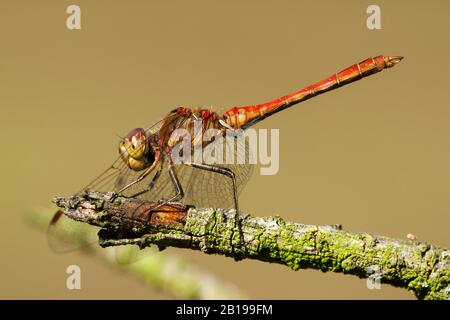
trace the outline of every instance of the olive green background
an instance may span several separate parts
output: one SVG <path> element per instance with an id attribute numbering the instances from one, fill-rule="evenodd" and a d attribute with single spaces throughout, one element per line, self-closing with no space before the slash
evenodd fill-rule
<path id="1" fill-rule="evenodd" d="M 382 9 L 382 31 L 366 29 L 366 9 L 373 1 L 47 1 L 2 1 L 0 5 L 0 121 L 1 139 L 0 298 L 171 298 L 162 293 L 143 286 L 136 280 L 78 252 L 58 256 L 48 248 L 45 234 L 29 227 L 23 219 L 27 210 L 53 208 L 49 200 L 56 195 L 68 195 L 77 191 L 116 158 L 118 137 L 134 127 L 150 125 L 176 106 L 212 106 L 219 111 L 229 107 L 264 102 L 311 84 L 363 59 L 381 54 L 406 56 L 396 67 L 308 101 L 261 122 L 257 128 L 280 128 L 280 172 L 273 176 L 254 175 L 240 198 L 243 211 L 262 216 L 280 214 L 284 219 L 312 224 L 342 224 L 345 229 L 402 238 L 411 232 L 421 240 L 449 247 L 450 203 L 450 63 L 449 23 L 450 1 L 375 1 Z M 381 290 L 368 290 L 365 281 L 356 277 L 310 270 L 292 271 L 284 266 L 253 261 L 236 262 L 229 258 L 170 248 L 166 251 L 181 255 L 194 264 L 237 285 L 252 298 L 327 299 L 413 299 L 407 291 L 383 285 Z M 65 288 L 66 266 L 77 263 L 82 269 L 82 291 L 70 291 Z M 82 30 L 69 31 L 66 27 L 66 7 L 71 4 L 82 6 Z"/>

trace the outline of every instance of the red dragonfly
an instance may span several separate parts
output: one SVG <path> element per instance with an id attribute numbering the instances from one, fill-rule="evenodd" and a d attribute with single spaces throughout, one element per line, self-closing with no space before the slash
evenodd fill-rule
<path id="1" fill-rule="evenodd" d="M 243 130 L 278 112 L 306 100 L 394 66 L 402 60 L 402 56 L 384 56 L 380 55 L 353 65 L 325 79 L 298 91 L 269 102 L 257 105 L 234 107 L 220 115 L 207 109 L 194 109 L 179 107 L 173 110 L 162 120 L 146 129 L 138 128 L 131 130 L 119 143 L 119 158 L 104 172 L 86 187 L 99 191 L 112 191 L 123 196 L 136 197 L 154 201 L 159 201 L 160 205 L 170 202 L 182 200 L 198 207 L 233 207 L 236 211 L 236 220 L 238 228 L 238 195 L 252 171 L 252 166 L 244 164 L 225 164 L 221 165 L 209 164 L 199 161 L 189 161 L 178 164 L 173 161 L 172 151 L 184 141 L 189 140 L 192 154 L 197 146 L 207 148 L 214 144 L 214 139 L 206 141 L 200 137 L 209 129 L 216 129 L 217 136 L 225 136 L 226 132 Z M 58 212 L 50 223 L 55 224 L 63 212 Z M 201 130 L 195 130 L 195 124 L 201 121 Z M 184 134 L 174 134 L 177 129 L 184 129 Z M 247 148 L 238 144 L 239 148 Z"/>

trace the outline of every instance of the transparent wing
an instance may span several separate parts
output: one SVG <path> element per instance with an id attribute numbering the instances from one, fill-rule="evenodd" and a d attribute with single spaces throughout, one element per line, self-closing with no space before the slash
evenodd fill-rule
<path id="1" fill-rule="evenodd" d="M 68 218 L 59 211 L 54 215 L 58 217 L 54 223 L 51 223 L 48 229 L 48 240 L 51 250 L 57 253 L 65 253 L 81 249 L 85 249 L 92 250 L 98 247 L 98 232 L 100 228 L 72 220 Z M 132 170 L 118 157 L 107 169 L 80 191 L 89 189 L 108 192 L 115 191 L 119 191 L 124 185 L 137 179 L 141 173 Z M 135 192 L 144 186 L 153 177 L 151 176 L 142 181 L 135 187 L 127 191 L 126 195 L 130 195 L 134 190 Z M 150 128 L 155 128 L 161 123 L 159 122 Z M 118 248 L 117 253 L 118 261 L 120 254 Z M 151 200 L 150 193 L 146 195 Z M 132 259 L 127 258 L 126 261 L 131 261 Z M 160 182 L 164 185 L 164 180 Z M 166 190 L 164 187 L 160 191 Z M 155 195 L 154 200 L 159 195 Z"/>
<path id="2" fill-rule="evenodd" d="M 199 207 L 212 207 L 233 208 L 233 186 L 230 178 L 221 174 L 196 168 L 183 164 L 179 164 L 175 166 L 175 171 L 185 194 L 182 203 Z M 231 169 L 235 173 L 238 195 L 242 191 L 249 179 L 254 169 L 253 153 L 248 141 L 239 136 L 235 137 L 217 139 L 203 149 L 203 160 L 215 166 Z M 161 163 L 161 171 L 160 176 L 151 191 L 144 192 L 153 180 L 159 168 L 141 181 L 122 192 L 124 196 L 132 196 L 144 200 L 153 201 L 166 200 L 175 195 L 175 190 L 168 171 L 167 157 Z M 139 178 L 142 173 L 131 170 L 119 159 L 112 167 L 87 187 L 99 191 L 117 191 Z M 210 158 L 215 157 L 216 161 Z"/>
<path id="3" fill-rule="evenodd" d="M 203 151 L 203 160 L 210 158 L 208 162 L 214 166 L 227 168 L 232 170 L 236 178 L 237 191 L 239 195 L 245 186 L 254 170 L 254 161 L 251 159 L 254 154 L 250 147 L 250 143 L 240 136 L 234 137 L 220 138 L 205 147 Z M 198 207 L 234 208 L 232 180 L 228 177 L 218 173 L 190 167 L 191 172 L 188 183 L 185 188 L 185 203 L 189 204 L 191 203 Z"/>
<path id="4" fill-rule="evenodd" d="M 50 248 L 54 253 L 63 254 L 75 251 L 83 250 L 87 252 L 91 252 L 98 251 L 103 254 L 107 254 L 108 258 L 113 260 L 119 264 L 127 264 L 135 262 L 141 259 L 147 255 L 150 250 L 141 250 L 136 246 L 127 246 L 127 248 L 119 247 L 101 248 L 98 243 L 98 235 L 99 227 L 94 226 L 72 220 L 63 215 L 58 220 L 57 224 L 49 226 L 47 239 Z"/>
<path id="5" fill-rule="evenodd" d="M 139 182 L 123 191 L 121 195 L 129 197 L 133 197 L 144 200 L 151 201 L 167 200 L 168 199 L 175 195 L 175 189 L 171 180 L 168 168 L 168 162 L 165 160 L 161 160 L 161 173 L 156 183 L 150 191 L 145 192 L 157 173 L 159 168 L 156 168 L 154 172 Z M 140 177 L 140 174 L 128 173 L 120 175 L 116 180 L 112 190 L 116 191 L 121 189 L 128 184 Z M 187 185 L 193 172 L 189 167 L 182 165 L 176 165 L 175 170 L 178 178 L 183 188 Z"/>
<path id="6" fill-rule="evenodd" d="M 98 233 L 101 228 L 75 221 L 63 215 L 59 214 L 60 216 L 56 223 L 49 225 L 48 234 L 49 245 L 52 251 L 56 253 L 67 253 L 76 250 L 84 249 L 87 250 L 93 250 L 100 247 L 98 243 Z M 84 188 L 82 190 L 88 189 L 108 192 L 113 191 L 117 192 L 125 185 L 136 180 L 142 173 L 134 171 L 128 168 L 121 158 L 118 158 L 112 165 Z M 158 197 L 164 197 L 172 191 L 168 188 L 171 186 L 168 179 L 161 179 L 156 193 L 149 192 L 139 196 L 139 198 L 151 200 L 158 200 Z M 153 174 L 131 188 L 127 189 L 122 195 L 129 196 L 144 189 L 154 176 Z M 123 250 L 119 246 L 110 252 L 116 256 L 117 262 L 126 261 L 133 261 L 133 257 L 129 257 L 123 258 L 122 251 L 129 255 L 130 250 Z M 135 260 L 137 260 L 137 254 L 135 254 Z"/>
<path id="7" fill-rule="evenodd" d="M 66 253 L 83 248 L 87 250 L 93 250 L 95 245 L 98 241 L 97 233 L 100 228 L 70 219 L 64 215 L 62 209 L 59 209 L 55 214 L 53 220 L 58 215 L 57 222 L 50 224 L 48 228 L 48 243 L 51 250 L 56 253 Z"/>
<path id="8" fill-rule="evenodd" d="M 55 226 L 49 226 L 48 235 L 48 241 L 50 249 L 55 253 L 60 254 L 66 254 L 75 251 L 83 250 L 86 252 L 92 252 L 97 251 L 102 254 L 107 254 L 108 259 L 111 259 L 118 264 L 129 264 L 137 261 L 147 256 L 150 250 L 141 250 L 136 246 L 101 248 L 98 242 L 98 232 L 101 228 L 72 220 L 63 215 Z"/>
<path id="9" fill-rule="evenodd" d="M 212 207 L 233 208 L 233 188 L 231 178 L 218 173 L 199 169 L 182 164 L 175 165 L 175 170 L 185 194 L 182 201 L 186 204 L 198 207 Z M 203 148 L 203 160 L 213 165 L 230 169 L 234 172 L 237 184 L 237 191 L 240 193 L 252 174 L 254 166 L 252 160 L 253 153 L 248 141 L 238 136 L 232 138 L 228 137 L 217 140 Z M 176 193 L 168 171 L 167 157 L 161 160 L 160 168 L 158 167 L 147 177 L 121 193 L 124 196 L 134 196 L 140 199 L 151 201 L 168 200 Z M 116 161 L 94 180 L 86 186 L 83 190 L 88 188 L 96 191 L 117 192 L 128 184 L 137 180 L 143 174 L 130 169 L 119 156 Z M 83 232 L 85 241 L 64 241 L 63 251 L 60 245 L 52 245 L 53 249 L 58 247 L 57 252 L 64 252 L 98 243 L 98 228 L 73 221 L 64 217 L 50 229 L 50 239 L 57 239 L 57 243 L 61 244 L 60 234 L 71 235 Z M 152 182 L 160 169 L 161 171 L 159 177 L 151 191 L 144 192 Z M 215 156 L 217 161 L 208 161 Z"/>

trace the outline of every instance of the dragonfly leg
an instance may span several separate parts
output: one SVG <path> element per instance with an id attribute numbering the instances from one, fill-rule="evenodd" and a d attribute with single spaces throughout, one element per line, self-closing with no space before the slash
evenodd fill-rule
<path id="1" fill-rule="evenodd" d="M 181 200 L 184 196 L 184 192 L 178 178 L 174 167 L 172 162 L 170 162 L 169 165 L 169 172 L 172 183 L 176 192 L 176 194 L 168 200 L 165 200 L 164 203 L 172 202 Z"/>
<path id="2" fill-rule="evenodd" d="M 172 162 L 169 162 L 169 168 L 168 166 L 170 178 L 176 193 L 175 195 L 168 199 L 161 199 L 157 205 L 153 206 L 150 210 L 151 211 L 155 210 L 159 208 L 168 203 L 173 202 L 180 201 L 184 196 L 184 192 L 182 187 L 177 176 L 175 169 Z"/>
<path id="3" fill-rule="evenodd" d="M 172 163 L 170 161 L 169 166 L 169 174 L 174 188 L 176 193 L 174 196 L 168 199 L 161 199 L 158 204 L 156 204 L 149 209 L 150 212 L 155 210 L 163 206 L 168 203 L 177 201 L 181 200 L 184 196 L 184 192 L 178 178 L 175 170 Z M 149 191 L 153 188 L 161 174 L 162 170 L 162 164 L 146 189 L 132 196 L 133 197 Z"/>
<path id="4" fill-rule="evenodd" d="M 233 193 L 233 197 L 235 213 L 235 228 L 237 228 L 239 233 L 239 244 L 242 245 L 243 243 L 243 237 L 241 225 L 239 218 L 238 197 L 236 179 L 234 172 L 231 169 L 223 167 L 197 163 L 186 163 L 186 165 L 199 169 L 217 173 L 224 175 L 230 178 L 232 182 Z"/>
<path id="5" fill-rule="evenodd" d="M 159 163 L 159 159 L 155 159 L 155 160 L 149 168 L 144 171 L 142 175 L 140 175 L 137 179 L 125 186 L 116 193 L 120 195 L 123 191 L 124 191 L 137 183 L 138 183 L 148 176 L 155 168 Z"/>

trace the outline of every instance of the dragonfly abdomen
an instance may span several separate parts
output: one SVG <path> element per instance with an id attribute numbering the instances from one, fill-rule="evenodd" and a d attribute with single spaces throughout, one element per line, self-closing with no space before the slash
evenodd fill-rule
<path id="1" fill-rule="evenodd" d="M 291 94 L 282 97 L 266 103 L 258 105 L 239 107 L 235 107 L 225 112 L 223 117 L 227 125 L 235 129 L 241 128 L 244 129 L 254 124 L 275 113 L 320 94 L 340 87 L 391 67 L 401 61 L 403 57 L 397 56 L 378 56 L 374 58 L 369 58 L 359 63 L 353 65 L 325 79 Z"/>

